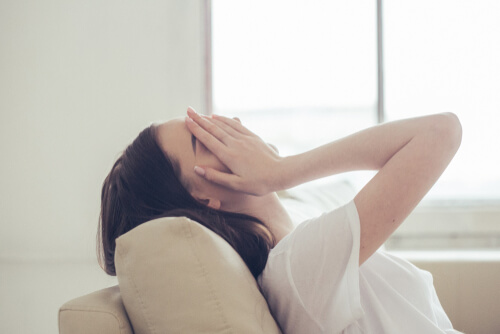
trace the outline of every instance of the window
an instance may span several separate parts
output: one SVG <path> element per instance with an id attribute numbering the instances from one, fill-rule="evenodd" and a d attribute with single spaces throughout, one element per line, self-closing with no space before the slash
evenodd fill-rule
<path id="1" fill-rule="evenodd" d="M 469 1 L 440 0 L 410 1 L 385 0 L 384 5 L 385 110 L 388 120 L 444 111 L 453 111 L 461 118 L 463 129 L 462 147 L 437 185 L 431 191 L 430 198 L 438 200 L 500 200 L 500 133 L 499 129 L 500 115 L 500 2 L 493 0 Z"/>
<path id="2" fill-rule="evenodd" d="M 300 152 L 377 123 L 377 1 L 368 2 L 283 0 L 264 1 L 212 0 L 212 43 L 213 111 L 220 114 L 240 117 L 249 128 L 279 148 L 284 155 Z M 500 5 L 496 0 L 467 1 L 440 0 L 413 2 L 385 0 L 382 7 L 383 44 L 379 45 L 384 55 L 384 119 L 391 120 L 451 110 L 461 118 L 464 130 L 462 147 L 452 163 L 409 220 L 393 237 L 387 245 L 393 248 L 500 248 L 500 155 L 496 146 L 500 144 L 500 132 L 497 124 L 500 120 L 500 46 Z M 361 186 L 373 174 L 355 172 L 348 175 L 357 186 Z M 435 227 L 439 216 L 440 229 Z"/>
<path id="3" fill-rule="evenodd" d="M 439 181 L 426 197 L 427 201 L 416 210 L 387 243 L 387 248 L 412 249 L 500 249 L 500 156 L 498 148 L 500 144 L 500 132 L 498 126 L 500 115 L 500 37 L 500 3 L 494 0 L 466 1 L 441 0 L 410 2 L 387 0 L 384 3 L 385 113 L 388 120 L 444 111 L 453 111 L 461 118 L 463 129 L 463 138 L 461 148 L 448 168 Z"/>
<path id="4" fill-rule="evenodd" d="M 283 154 L 297 153 L 376 123 L 377 84 L 376 49 L 376 4 L 335 1 L 277 0 L 270 1 L 212 0 L 212 16 L 213 112 L 221 114 L 240 117 L 250 129 L 277 146 Z"/>

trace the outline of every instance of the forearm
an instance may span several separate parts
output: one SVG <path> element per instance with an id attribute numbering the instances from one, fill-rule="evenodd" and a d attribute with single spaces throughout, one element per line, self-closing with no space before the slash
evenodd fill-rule
<path id="1" fill-rule="evenodd" d="M 369 128 L 299 155 L 284 158 L 281 170 L 280 188 L 287 188 L 316 179 L 348 171 L 363 170 L 381 170 L 393 156 L 405 147 L 417 136 L 427 136 L 434 132 L 443 132 L 444 124 L 450 122 L 450 118 L 456 118 L 450 114 L 438 114 L 387 123 Z M 422 141 L 421 145 L 406 147 L 416 151 L 429 143 Z"/>

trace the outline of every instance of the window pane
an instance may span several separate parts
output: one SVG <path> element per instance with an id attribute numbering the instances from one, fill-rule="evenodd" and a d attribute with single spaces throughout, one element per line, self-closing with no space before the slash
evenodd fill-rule
<path id="1" fill-rule="evenodd" d="M 374 1 L 360 3 L 356 2 L 269 0 L 244 1 L 240 0 L 212 0 L 213 100 L 215 113 L 240 117 L 247 126 L 267 140 L 277 145 L 282 153 L 289 154 L 319 145 L 350 132 L 372 125 L 376 122 L 376 10 Z"/>
<path id="2" fill-rule="evenodd" d="M 500 3 L 496 0 L 465 1 L 445 0 L 405 1 L 385 0 L 384 6 L 385 98 L 386 113 L 389 120 L 437 112 L 452 111 L 460 117 L 463 128 L 463 143 L 453 162 L 429 195 L 427 199 L 500 199 L 500 127 Z"/>

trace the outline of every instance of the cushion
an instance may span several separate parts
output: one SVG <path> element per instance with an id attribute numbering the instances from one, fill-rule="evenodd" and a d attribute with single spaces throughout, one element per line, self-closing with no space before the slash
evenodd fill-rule
<path id="1" fill-rule="evenodd" d="M 168 217 L 155 220 L 142 224 L 117 239 L 115 258 L 116 272 L 123 301 L 135 333 L 233 333 L 237 334 L 252 333 L 281 333 L 271 314 L 267 304 L 259 289 L 257 283 L 241 258 L 227 242 L 213 232 L 201 225 L 187 218 Z"/>
<path id="2" fill-rule="evenodd" d="M 60 308 L 58 316 L 59 324 L 59 334 L 80 334 L 95 333 L 118 334 L 132 334 L 132 330 L 127 315 L 123 306 L 118 286 L 113 286 L 79 297 L 67 302 Z"/>

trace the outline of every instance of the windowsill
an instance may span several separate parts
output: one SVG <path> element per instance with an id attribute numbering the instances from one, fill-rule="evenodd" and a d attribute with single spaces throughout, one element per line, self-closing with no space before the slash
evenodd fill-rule
<path id="1" fill-rule="evenodd" d="M 387 252 L 411 261 L 440 262 L 500 262 L 500 250 L 437 250 L 433 251 L 425 250 L 420 251 L 416 250 L 410 251 L 387 251 Z"/>
<path id="2" fill-rule="evenodd" d="M 484 250 L 484 252 L 500 252 L 500 205 L 496 202 L 449 201 L 445 202 L 425 202 L 418 206 L 406 220 L 389 239 L 386 246 L 388 250 L 403 252 L 424 252 L 428 251 L 446 254 L 446 252 L 462 252 L 466 254 L 473 253 L 477 250 Z"/>

